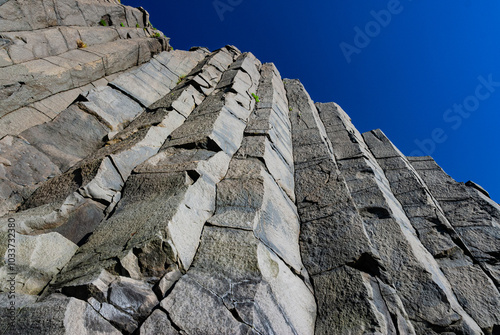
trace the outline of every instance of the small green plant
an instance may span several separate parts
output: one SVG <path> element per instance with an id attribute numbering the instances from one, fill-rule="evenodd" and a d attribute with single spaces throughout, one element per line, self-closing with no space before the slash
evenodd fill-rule
<path id="1" fill-rule="evenodd" d="M 108 23 L 103 19 L 101 19 L 99 23 L 101 26 L 108 26 Z"/>
<path id="2" fill-rule="evenodd" d="M 120 24 L 121 27 L 125 27 L 124 23 L 122 21 Z"/>
<path id="3" fill-rule="evenodd" d="M 256 94 L 252 93 L 252 95 L 256 102 L 260 102 L 260 100 L 258 96 Z"/>
<path id="4" fill-rule="evenodd" d="M 152 37 L 159 38 L 161 37 L 161 35 L 158 31 L 157 33 L 153 34 Z"/>
<path id="5" fill-rule="evenodd" d="M 168 51 L 174 51 L 174 48 L 171 46 L 169 46 Z"/>
<path id="6" fill-rule="evenodd" d="M 177 82 L 177 86 L 186 76 L 187 75 L 184 75 L 180 76 Z"/>
<path id="7" fill-rule="evenodd" d="M 136 27 L 136 28 L 140 28 L 139 24 L 137 22 Z"/>
<path id="8" fill-rule="evenodd" d="M 290 113 L 293 109 L 292 107 L 289 107 L 289 108 Z"/>
<path id="9" fill-rule="evenodd" d="M 78 48 L 86 48 L 87 46 L 88 45 L 81 40 L 82 39 L 77 39 L 76 43 Z"/>

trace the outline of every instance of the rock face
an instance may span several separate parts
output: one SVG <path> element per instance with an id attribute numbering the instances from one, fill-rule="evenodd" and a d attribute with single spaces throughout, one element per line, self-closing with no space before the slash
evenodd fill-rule
<path id="1" fill-rule="evenodd" d="M 500 208 L 477 183 L 455 183 L 430 157 L 405 157 L 379 129 L 361 135 L 336 103 L 314 103 L 299 80 L 283 80 L 275 66 L 229 45 L 211 53 L 205 48 L 172 51 L 165 36 L 151 27 L 147 11 L 124 6 L 114 0 L 71 0 L 43 1 L 0 0 L 0 255 L 0 333 L 5 334 L 488 334 L 500 334 Z"/>

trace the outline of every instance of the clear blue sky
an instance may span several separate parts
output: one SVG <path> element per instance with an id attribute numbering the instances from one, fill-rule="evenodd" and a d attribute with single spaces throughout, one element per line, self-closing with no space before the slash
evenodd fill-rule
<path id="1" fill-rule="evenodd" d="M 356 127 L 362 132 L 380 128 L 407 155 L 430 154 L 455 180 L 465 182 L 471 179 L 484 187 L 496 201 L 500 202 L 499 154 L 500 130 L 500 2 L 493 0 L 474 1 L 470 0 L 433 0 L 319 1 L 267 0 L 187 0 L 177 1 L 123 0 L 124 4 L 143 7 L 150 12 L 152 24 L 171 38 L 171 45 L 177 49 L 188 49 L 192 46 L 207 46 L 211 51 L 231 43 L 243 51 L 251 51 L 263 62 L 274 62 L 284 78 L 299 78 L 315 102 L 338 102 L 351 117 Z"/>

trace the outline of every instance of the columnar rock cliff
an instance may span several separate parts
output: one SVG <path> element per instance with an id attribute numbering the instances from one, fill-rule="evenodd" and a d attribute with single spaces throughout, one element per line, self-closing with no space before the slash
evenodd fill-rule
<path id="1" fill-rule="evenodd" d="M 172 51 L 164 34 L 151 27 L 146 10 L 127 7 L 114 0 L 0 0 L 0 253 L 4 256 L 0 268 L 0 334 L 500 334 L 500 208 L 478 184 L 454 182 L 430 157 L 405 157 L 379 129 L 360 135 L 345 112 L 335 103 L 314 103 L 299 80 L 282 80 L 278 68 L 230 45 L 211 52 L 204 48 Z"/>

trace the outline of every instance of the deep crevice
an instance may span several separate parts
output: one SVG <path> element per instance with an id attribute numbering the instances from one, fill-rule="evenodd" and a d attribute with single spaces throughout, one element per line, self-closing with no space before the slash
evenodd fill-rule
<path id="1" fill-rule="evenodd" d="M 82 237 L 82 238 L 77 244 L 78 247 L 80 247 L 86 243 L 87 243 L 90 237 L 93 233 L 94 232 L 90 232 L 88 233 Z"/>
<path id="2" fill-rule="evenodd" d="M 193 184 L 199 179 L 201 175 L 195 170 L 186 170 L 187 175 L 191 178 Z"/>
<path id="3" fill-rule="evenodd" d="M 381 297 L 383 301 L 387 311 L 390 317 L 393 324 L 395 331 L 396 329 L 396 334 L 400 335 L 404 335 L 399 332 L 398 322 L 398 318 L 397 315 L 395 315 L 390 311 L 389 306 L 383 293 L 382 292 L 381 285 L 379 284 L 383 281 L 379 278 L 375 278 L 380 294 Z"/>
<path id="4" fill-rule="evenodd" d="M 149 106 L 145 106 L 140 100 L 129 93 L 123 90 L 119 87 L 114 84 L 112 83 L 114 82 L 109 82 L 108 85 L 109 86 L 114 89 L 118 91 L 131 99 L 136 102 L 143 108 L 145 108 Z"/>
<path id="5" fill-rule="evenodd" d="M 181 332 L 181 331 L 185 333 L 185 331 L 173 321 L 172 317 L 171 317 L 169 312 L 160 305 L 158 305 L 158 309 L 162 311 L 166 314 L 167 318 L 169 321 L 171 325 L 176 331 Z"/>
<path id="6" fill-rule="evenodd" d="M 184 143 L 176 145 L 173 145 L 173 147 L 191 150 L 194 149 L 203 149 L 214 152 L 218 152 L 223 151 L 217 143 L 212 139 L 208 137 L 200 141 Z"/>
<path id="7" fill-rule="evenodd" d="M 80 168 L 73 170 L 73 182 L 79 186 L 77 187 L 81 187 L 83 183 L 83 180 L 82 169 Z"/>
<path id="8" fill-rule="evenodd" d="M 365 207 L 360 209 L 359 208 L 359 212 L 362 217 L 376 218 L 381 219 L 387 219 L 392 218 L 392 215 L 389 210 L 383 207 Z"/>
<path id="9" fill-rule="evenodd" d="M 161 293 L 157 287 L 157 286 L 163 277 L 154 285 L 152 289 L 155 294 L 160 302 L 168 296 L 174 289 L 176 285 L 181 279 L 184 274 L 182 274 L 180 278 L 174 282 L 171 286 L 165 293 L 163 296 L 159 293 Z M 180 271 L 180 269 L 179 265 L 176 264 L 178 270 Z M 166 272 L 165 275 L 169 273 L 167 272 Z"/>
<path id="10" fill-rule="evenodd" d="M 238 322 L 246 324 L 240 316 L 235 307 L 230 309 L 228 307 L 228 309 L 230 313 L 231 313 L 235 320 L 239 321 Z"/>
<path id="11" fill-rule="evenodd" d="M 363 253 L 358 259 L 353 262 L 347 263 L 345 265 L 353 268 L 362 272 L 367 273 L 373 277 L 380 278 L 382 273 L 385 269 L 376 258 L 377 257 L 368 253 Z"/>
<path id="12" fill-rule="evenodd" d="M 221 228 L 226 229 L 230 229 L 242 231 L 247 232 L 253 232 L 253 229 L 251 228 L 245 229 L 247 228 L 229 226 L 225 226 L 212 223 L 207 221 L 208 222 L 205 222 L 204 226 L 211 227 Z M 207 219 L 210 220 L 210 219 L 211 218 Z"/>

